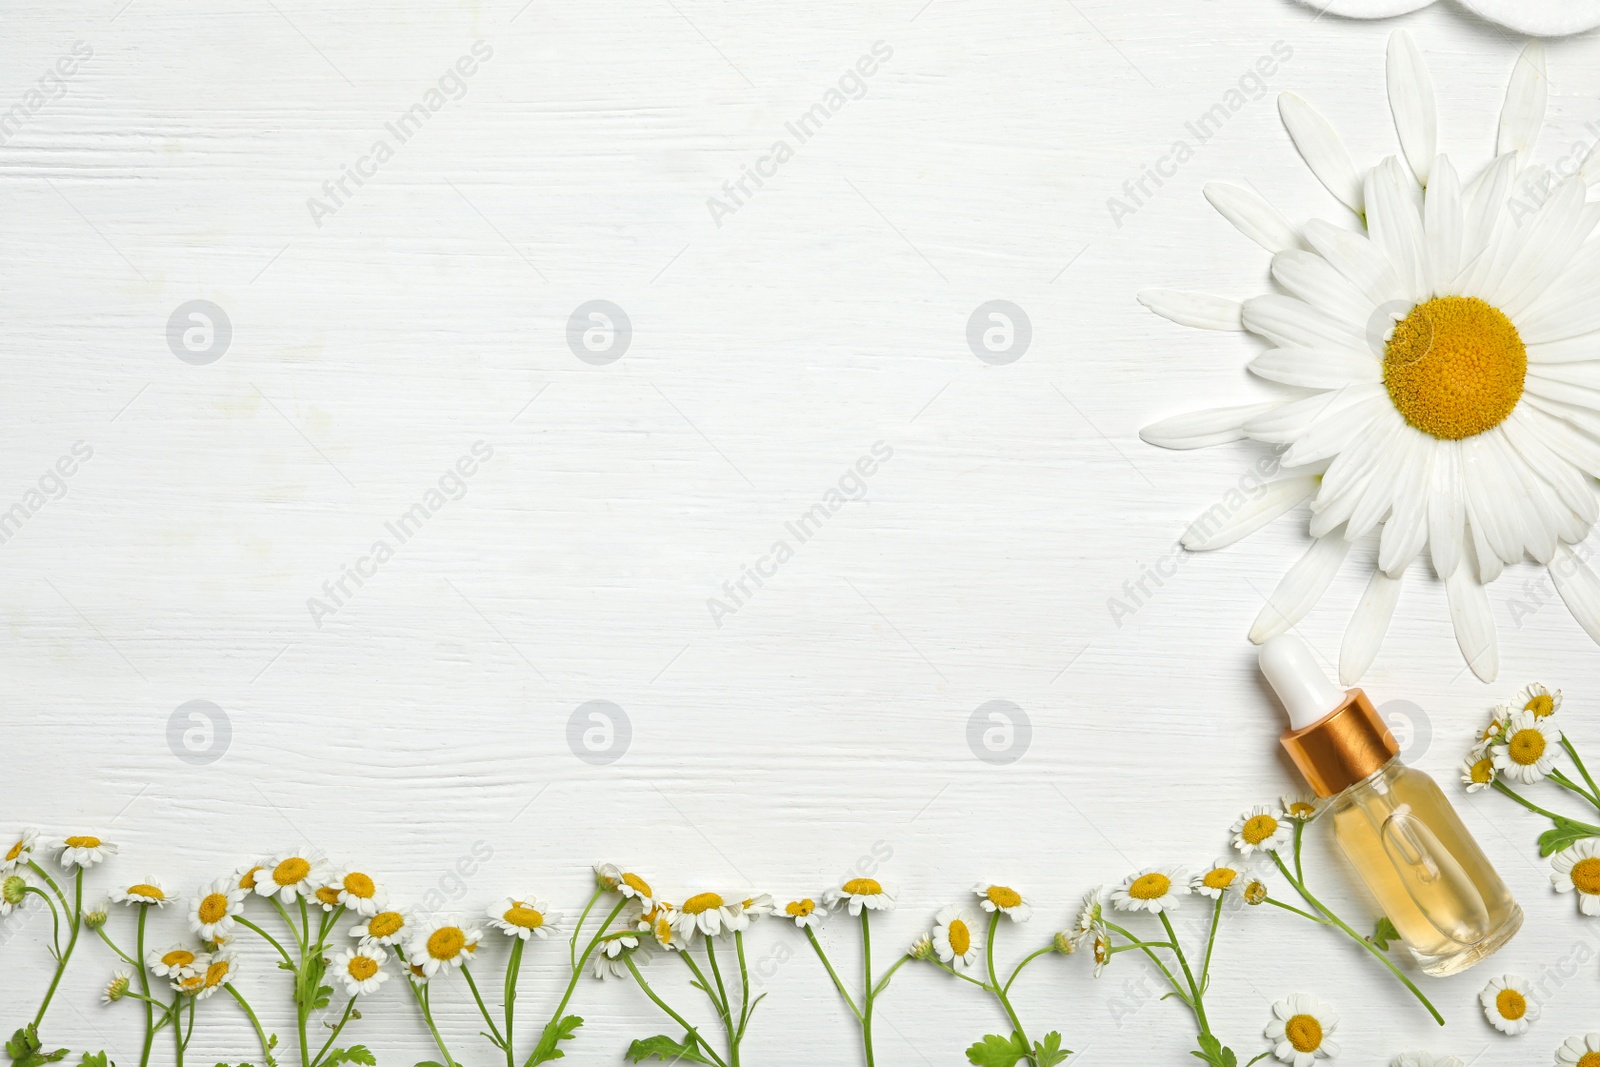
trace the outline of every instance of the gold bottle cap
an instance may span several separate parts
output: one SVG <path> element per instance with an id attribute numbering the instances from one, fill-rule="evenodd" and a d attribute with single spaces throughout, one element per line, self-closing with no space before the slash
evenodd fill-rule
<path id="1" fill-rule="evenodd" d="M 1399 754 L 1399 747 L 1387 725 L 1361 689 L 1347 691 L 1346 700 L 1321 719 L 1301 729 L 1285 731 L 1280 741 L 1318 798 L 1330 797 L 1365 779 Z"/>

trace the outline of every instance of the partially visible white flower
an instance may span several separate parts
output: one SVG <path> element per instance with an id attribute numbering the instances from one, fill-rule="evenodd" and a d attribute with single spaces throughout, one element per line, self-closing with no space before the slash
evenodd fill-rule
<path id="1" fill-rule="evenodd" d="M 456 925 L 453 920 L 446 920 L 421 929 L 415 933 L 407 952 L 408 963 L 421 968 L 425 977 L 431 980 L 441 969 L 452 970 L 469 961 L 482 938 L 481 931 Z"/>
<path id="2" fill-rule="evenodd" d="M 988 883 L 975 884 L 973 891 L 980 899 L 980 907 L 986 912 L 1003 914 L 1014 922 L 1025 922 L 1031 917 L 1032 907 L 1017 890 L 1006 886 Z"/>
<path id="3" fill-rule="evenodd" d="M 626 961 L 638 947 L 641 939 L 633 935 L 627 934 L 620 936 L 609 936 L 601 941 L 593 957 L 591 972 L 595 978 L 603 980 L 615 977 L 627 977 L 631 974 Z"/>
<path id="4" fill-rule="evenodd" d="M 973 930 L 978 921 L 974 913 L 968 909 L 951 905 L 943 908 L 936 914 L 936 924 L 931 936 L 931 942 L 939 960 L 958 972 L 976 964 L 979 959 L 979 946 Z"/>
<path id="5" fill-rule="evenodd" d="M 387 904 L 387 894 L 384 888 L 369 874 L 346 867 L 336 870 L 328 880 L 327 888 L 334 890 L 336 904 L 363 917 L 374 916 Z"/>
<path id="6" fill-rule="evenodd" d="M 1553 770 L 1560 754 L 1561 731 L 1548 721 L 1537 718 L 1531 711 L 1514 711 L 1506 725 L 1504 740 L 1491 745 L 1490 751 L 1494 767 L 1516 782 L 1530 784 L 1542 780 Z"/>
<path id="7" fill-rule="evenodd" d="M 1490 787 L 1496 778 L 1497 774 L 1493 759 L 1486 753 L 1479 755 L 1475 753 L 1464 760 L 1460 767 L 1460 777 L 1467 793 L 1473 793 Z"/>
<path id="8" fill-rule="evenodd" d="M 870 910 L 890 910 L 893 906 L 892 895 L 877 881 L 871 878 L 859 877 L 848 880 L 841 887 L 828 889 L 824 895 L 824 902 L 831 907 L 846 903 L 851 917 L 859 916 L 863 908 Z"/>
<path id="9" fill-rule="evenodd" d="M 122 1000 L 128 993 L 131 985 L 131 972 L 124 969 L 114 972 L 113 976 L 104 989 L 101 998 L 102 1002 L 108 1004 Z"/>
<path id="10" fill-rule="evenodd" d="M 690 897 L 678 908 L 675 927 L 681 938 L 691 939 L 696 932 L 709 936 L 717 936 L 725 930 L 732 930 L 742 919 L 741 908 L 724 900 L 722 896 L 713 892 L 703 892 Z"/>
<path id="11" fill-rule="evenodd" d="M 1105 889 L 1102 885 L 1090 891 L 1084 895 L 1076 921 L 1072 931 L 1074 944 L 1081 945 L 1082 941 L 1103 930 L 1105 926 L 1103 917 Z"/>
<path id="12" fill-rule="evenodd" d="M 637 874 L 622 870 L 618 865 L 606 863 L 595 867 L 598 882 L 606 888 L 616 891 L 626 899 L 636 900 L 647 911 L 653 906 L 654 893 L 649 884 Z"/>
<path id="13" fill-rule="evenodd" d="M 1148 911 L 1154 914 L 1175 910 L 1181 902 L 1181 897 L 1191 893 L 1190 887 L 1180 867 L 1148 869 L 1130 876 L 1111 895 L 1111 904 L 1120 911 Z"/>
<path id="14" fill-rule="evenodd" d="M 204 971 L 212 957 L 183 945 L 176 945 L 166 951 L 154 950 L 147 954 L 145 963 L 155 975 L 174 979 L 185 978 Z"/>
<path id="15" fill-rule="evenodd" d="M 62 867 L 70 871 L 75 867 L 86 869 L 94 867 L 117 852 L 117 846 L 98 837 L 86 835 L 77 835 L 64 838 L 54 843 L 51 848 L 59 851 L 59 862 Z"/>
<path id="16" fill-rule="evenodd" d="M 1569 1037 L 1555 1053 L 1557 1067 L 1591 1067 L 1600 1062 L 1600 1033 L 1590 1033 L 1583 1037 Z"/>
<path id="17" fill-rule="evenodd" d="M 361 948 L 344 950 L 336 955 L 330 962 L 331 973 L 344 983 L 346 994 L 351 997 L 375 993 L 390 976 L 383 968 L 383 954 L 369 952 Z"/>
<path id="18" fill-rule="evenodd" d="M 782 910 L 782 915 L 793 922 L 798 929 L 816 928 L 828 914 L 826 906 L 819 904 L 811 898 L 804 898 L 786 904 Z"/>
<path id="19" fill-rule="evenodd" d="M 193 996 L 198 1002 L 213 996 L 221 987 L 231 984 L 238 972 L 238 958 L 233 952 L 219 952 L 211 957 L 202 970 L 176 978 L 172 983 L 172 988 L 183 994 Z"/>
<path id="20" fill-rule="evenodd" d="M 1538 718 L 1545 718 L 1557 712 L 1561 705 L 1562 695 L 1560 690 L 1551 691 L 1540 683 L 1530 683 L 1518 692 L 1513 699 L 1512 706 L 1517 709 L 1529 711 Z"/>
<path id="21" fill-rule="evenodd" d="M 1303 793 L 1287 793 L 1280 798 L 1279 805 L 1286 818 L 1291 820 L 1308 821 L 1315 817 L 1319 810 L 1318 800 L 1311 794 Z"/>
<path id="22" fill-rule="evenodd" d="M 17 875 L 6 875 L 0 878 L 0 918 L 4 918 L 23 903 L 26 898 L 27 884 L 23 878 Z"/>
<path id="23" fill-rule="evenodd" d="M 1272 852 L 1291 843 L 1293 836 L 1293 827 L 1281 810 L 1270 806 L 1258 805 L 1243 813 L 1230 829 L 1234 836 L 1234 847 L 1246 856 L 1258 850 Z"/>
<path id="24" fill-rule="evenodd" d="M 1519 976 L 1505 975 L 1490 981 L 1480 994 L 1480 1003 L 1490 1024 L 1503 1033 L 1514 1036 L 1524 1034 L 1540 1014 L 1539 1004 L 1534 1000 L 1531 984 Z"/>
<path id="25" fill-rule="evenodd" d="M 410 936 L 411 930 L 407 913 L 401 910 L 391 910 L 380 912 L 350 930 L 350 934 L 362 942 L 392 947 L 398 945 Z"/>
<path id="26" fill-rule="evenodd" d="M 1552 867 L 1551 882 L 1558 893 L 1575 892 L 1579 911 L 1588 916 L 1600 915 L 1600 840 L 1591 838 L 1581 840 L 1554 855 L 1551 861 Z"/>
<path id="27" fill-rule="evenodd" d="M 111 902 L 137 905 L 153 905 L 160 908 L 179 899 L 177 894 L 171 893 L 153 878 L 142 882 L 120 888 L 111 892 L 110 897 Z"/>
<path id="28" fill-rule="evenodd" d="M 1464 1067 L 1463 1061 L 1453 1056 L 1438 1056 L 1425 1052 L 1403 1053 L 1393 1061 L 1392 1067 Z"/>
<path id="29" fill-rule="evenodd" d="M 1265 1036 L 1274 1043 L 1273 1054 L 1281 1061 L 1296 1067 L 1311 1067 L 1317 1058 L 1328 1058 L 1338 1054 L 1338 1045 L 1328 1037 L 1337 1027 L 1339 1017 L 1330 1007 L 1310 995 L 1296 993 L 1273 1006 L 1274 1017 L 1265 1028 Z"/>
<path id="30" fill-rule="evenodd" d="M 316 890 L 324 886 L 327 880 L 327 865 L 321 858 L 290 853 L 276 856 L 268 860 L 262 869 L 254 871 L 254 889 L 260 895 L 269 897 L 276 896 L 281 903 L 288 904 L 301 897 L 316 901 Z"/>
<path id="31" fill-rule="evenodd" d="M 511 936 L 526 941 L 535 936 L 542 940 L 554 933 L 559 933 L 558 915 L 550 912 L 547 904 L 537 898 L 520 899 L 507 897 L 488 907 L 486 912 L 490 921 L 489 925 Z"/>
<path id="32" fill-rule="evenodd" d="M 236 877 L 225 877 L 216 880 L 200 889 L 188 910 L 189 927 L 203 940 L 215 942 L 231 935 L 237 916 L 243 911 L 243 902 L 250 892 L 238 886 Z"/>
<path id="33" fill-rule="evenodd" d="M 1519 33 L 1537 36 L 1562 36 L 1584 32 L 1600 25 L 1600 0 L 1541 0 L 1537 4 L 1525 0 L 1458 0 L 1462 7 L 1490 22 L 1499 24 Z M 1301 4 L 1318 12 L 1356 19 L 1379 19 L 1404 14 L 1430 6 L 1435 0 L 1297 0 Z"/>
<path id="34" fill-rule="evenodd" d="M 1218 859 L 1209 869 L 1194 878 L 1190 885 L 1192 891 L 1214 900 L 1220 899 L 1241 877 L 1241 869 L 1225 859 Z"/>
<path id="35" fill-rule="evenodd" d="M 39 835 L 38 831 L 33 829 L 25 829 L 0 858 L 0 874 L 10 873 L 15 867 L 29 862 L 36 847 Z"/>

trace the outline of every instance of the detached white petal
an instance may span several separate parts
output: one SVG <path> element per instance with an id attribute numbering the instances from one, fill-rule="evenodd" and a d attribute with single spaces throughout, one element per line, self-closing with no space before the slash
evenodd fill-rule
<path id="1" fill-rule="evenodd" d="M 1485 586 L 1477 580 L 1477 566 L 1469 565 L 1460 566 L 1446 581 L 1446 590 L 1452 622 L 1460 650 L 1476 676 L 1484 682 L 1493 682 L 1498 674 L 1498 650 L 1491 608 Z M 1472 551 L 1470 543 L 1462 549 L 1469 555 Z"/>
<path id="2" fill-rule="evenodd" d="M 1437 153 L 1437 106 L 1430 74 L 1419 48 L 1407 31 L 1397 30 L 1390 38 L 1387 59 L 1388 94 L 1400 143 L 1409 166 L 1419 182 L 1426 187 L 1429 181 L 1430 168 Z"/>
<path id="3" fill-rule="evenodd" d="M 1307 102 L 1296 94 L 1285 92 L 1279 95 L 1280 115 L 1298 151 L 1314 174 L 1332 194 L 1358 214 L 1363 213 L 1364 205 L 1361 178 L 1342 141 L 1332 125 Z"/>
<path id="4" fill-rule="evenodd" d="M 1220 182 L 1210 182 L 1204 188 L 1204 195 L 1214 208 L 1244 235 L 1274 254 L 1306 246 L 1296 229 L 1268 202 L 1252 190 Z"/>
<path id="5" fill-rule="evenodd" d="M 1205 294 L 1171 290 L 1149 289 L 1136 294 L 1139 302 L 1158 315 L 1181 325 L 1201 329 L 1231 331 L 1243 330 L 1241 318 L 1242 306 L 1239 302 Z"/>
<path id="6" fill-rule="evenodd" d="M 1521 154 L 1531 149 L 1536 142 L 1544 121 L 1548 94 L 1544 44 L 1536 38 L 1528 43 L 1518 60 L 1512 74 L 1501 116 L 1497 142 L 1497 156 L 1512 152 Z"/>
<path id="7" fill-rule="evenodd" d="M 1600 580 L 1589 566 L 1573 552 L 1571 548 L 1564 544 L 1558 547 L 1557 553 L 1549 568 L 1553 583 L 1573 617 L 1596 644 L 1600 642 Z"/>
<path id="8" fill-rule="evenodd" d="M 1335 534 L 1315 540 L 1310 549 L 1285 575 L 1257 617 L 1248 636 L 1253 643 L 1260 644 L 1287 631 L 1302 619 L 1317 603 L 1330 585 L 1349 552 L 1350 544 L 1343 536 Z"/>
<path id="9" fill-rule="evenodd" d="M 1382 571 L 1375 571 L 1347 627 L 1341 650 L 1339 669 L 1341 683 L 1349 687 L 1357 684 L 1374 660 L 1390 625 L 1399 597 L 1402 580 L 1390 577 Z"/>
<path id="10" fill-rule="evenodd" d="M 1244 439 L 1246 435 L 1243 428 L 1247 422 L 1282 406 L 1281 400 L 1254 404 L 1206 409 L 1176 416 L 1151 424 L 1140 431 L 1141 439 L 1154 446 L 1172 449 L 1194 449 Z"/>
<path id="11" fill-rule="evenodd" d="M 1230 510 L 1227 500 L 1214 505 L 1192 523 L 1181 539 L 1183 547 L 1191 551 L 1211 551 L 1234 543 L 1262 528 L 1305 501 L 1315 491 L 1319 478 L 1315 476 L 1301 476 L 1272 481 L 1260 487 L 1254 497 L 1246 497 L 1244 503 L 1235 510 Z"/>

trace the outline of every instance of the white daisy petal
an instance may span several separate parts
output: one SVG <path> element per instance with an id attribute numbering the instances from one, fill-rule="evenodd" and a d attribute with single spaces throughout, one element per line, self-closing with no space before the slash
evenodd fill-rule
<path id="1" fill-rule="evenodd" d="M 1552 364 L 1600 360 L 1600 333 L 1590 333 L 1562 339 L 1558 341 L 1525 345 L 1529 363 Z"/>
<path id="2" fill-rule="evenodd" d="M 1600 443 L 1564 420 L 1560 415 L 1547 412 L 1537 402 L 1531 401 L 1520 406 L 1508 422 L 1516 421 L 1519 431 L 1524 431 L 1536 438 L 1554 454 L 1591 478 L 1600 478 Z M 1584 481 L 1584 489 L 1592 491 L 1593 486 Z"/>
<path id="3" fill-rule="evenodd" d="M 1397 160 L 1390 157 L 1368 172 L 1364 183 L 1367 228 L 1373 242 L 1393 266 L 1400 284 L 1402 299 L 1419 303 L 1428 287 L 1427 270 L 1423 257 L 1425 240 L 1416 187 L 1404 174 Z"/>
<path id="4" fill-rule="evenodd" d="M 1359 215 L 1364 209 L 1361 179 L 1341 139 L 1330 123 L 1307 102 L 1296 94 L 1285 92 L 1279 95 L 1279 112 L 1284 124 L 1302 157 L 1314 174 L 1331 193 Z"/>
<path id="5" fill-rule="evenodd" d="M 1193 449 L 1245 439 L 1244 428 L 1249 422 L 1284 405 L 1280 402 L 1268 402 L 1201 410 L 1167 418 L 1140 429 L 1140 439 L 1151 445 L 1171 449 Z"/>
<path id="6" fill-rule="evenodd" d="M 1600 240 L 1584 245 L 1568 262 L 1566 273 L 1535 299 L 1516 322 L 1525 345 L 1536 346 L 1566 341 L 1600 331 Z"/>
<path id="7" fill-rule="evenodd" d="M 1330 390 L 1358 383 L 1381 383 L 1383 366 L 1369 354 L 1350 349 L 1274 348 L 1249 362 L 1249 369 L 1259 377 L 1294 387 Z"/>
<path id="8" fill-rule="evenodd" d="M 1250 298 L 1243 306 L 1242 320 L 1245 328 L 1266 338 L 1280 347 L 1318 348 L 1323 347 L 1362 347 L 1366 342 L 1363 330 L 1365 324 L 1354 326 L 1317 310 L 1302 300 L 1276 294 L 1269 294 Z"/>
<path id="9" fill-rule="evenodd" d="M 1276 253 L 1305 247 L 1305 243 L 1293 226 L 1265 200 L 1252 190 L 1219 182 L 1210 182 L 1204 188 L 1204 195 L 1216 210 L 1243 234 L 1270 252 Z"/>
<path id="10" fill-rule="evenodd" d="M 1474 183 L 1468 195 L 1470 201 L 1465 218 L 1464 241 L 1462 247 L 1462 278 L 1470 275 L 1488 244 L 1489 239 L 1501 217 L 1503 207 L 1509 200 L 1516 173 L 1516 156 L 1508 154 L 1497 159 Z M 1456 292 L 1463 291 L 1457 282 L 1453 287 Z"/>
<path id="11" fill-rule="evenodd" d="M 1378 561 L 1379 570 L 1397 579 L 1427 544 L 1428 528 L 1426 491 L 1430 481 L 1436 442 L 1422 440 L 1411 466 L 1397 490 L 1392 513 L 1383 526 Z"/>
<path id="12" fill-rule="evenodd" d="M 1600 577 L 1565 544 L 1558 546 L 1556 556 L 1549 568 L 1553 584 L 1575 620 L 1596 643 L 1600 645 Z"/>
<path id="13" fill-rule="evenodd" d="M 1427 510 L 1430 555 L 1437 575 L 1443 580 L 1455 573 L 1461 562 L 1462 533 L 1465 523 L 1464 494 L 1460 477 L 1458 442 L 1445 440 L 1434 452 Z"/>
<path id="14" fill-rule="evenodd" d="M 1547 199 L 1534 220 L 1524 220 L 1525 242 L 1504 275 L 1490 278 L 1488 288 L 1495 296 L 1494 304 L 1515 322 L 1521 320 L 1527 310 L 1562 276 L 1594 227 L 1595 217 L 1585 210 L 1586 188 L 1577 177 L 1562 182 Z"/>
<path id="15" fill-rule="evenodd" d="M 1291 250 L 1275 255 L 1272 264 L 1273 277 L 1289 292 L 1318 310 L 1337 318 L 1360 323 L 1369 322 L 1378 307 L 1370 296 L 1341 274 L 1324 258 L 1314 253 L 1297 250 Z"/>
<path id="16" fill-rule="evenodd" d="M 1170 290 L 1148 289 L 1137 294 L 1138 301 L 1156 314 L 1180 325 L 1201 329 L 1224 331 L 1242 331 L 1241 315 L 1242 307 L 1237 301 L 1205 294 Z"/>
<path id="17" fill-rule="evenodd" d="M 1403 300 L 1404 290 L 1392 265 L 1387 258 L 1365 235 L 1334 226 L 1322 220 L 1313 219 L 1306 224 L 1304 232 L 1315 251 L 1358 288 L 1378 307 Z"/>
<path id="18" fill-rule="evenodd" d="M 1258 615 L 1248 636 L 1253 643 L 1260 644 L 1288 630 L 1302 619 L 1317 603 L 1337 574 L 1349 551 L 1350 543 L 1341 536 L 1330 535 L 1316 540 L 1306 554 L 1290 568 Z"/>
<path id="19" fill-rule="evenodd" d="M 1244 425 L 1245 435 L 1253 439 L 1278 444 L 1288 444 L 1305 434 L 1314 424 L 1355 406 L 1368 404 L 1386 394 L 1382 385 L 1353 386 L 1281 404 L 1250 418 Z"/>
<path id="20" fill-rule="evenodd" d="M 1401 581 L 1379 570 L 1374 572 L 1352 618 L 1347 627 L 1341 649 L 1339 672 L 1341 683 L 1347 686 L 1356 685 L 1375 659 L 1390 624 L 1399 596 Z"/>
<path id="21" fill-rule="evenodd" d="M 1349 540 L 1357 540 L 1369 532 L 1391 512 L 1397 488 L 1409 473 L 1423 464 L 1426 454 L 1421 435 L 1408 427 L 1398 433 L 1391 446 L 1384 451 L 1370 481 L 1349 518 L 1345 537 Z"/>
<path id="22" fill-rule="evenodd" d="M 1593 0 L 1543 0 L 1539 3 L 1529 3 L 1525 0 L 1459 0 L 1463 7 L 1484 18 L 1505 26 L 1519 33 L 1540 36 L 1562 36 L 1592 29 L 1600 24 L 1600 4 Z"/>
<path id="23" fill-rule="evenodd" d="M 1284 462 L 1291 466 L 1320 461 L 1341 453 L 1378 428 L 1390 424 L 1384 409 L 1380 404 L 1368 402 L 1349 405 L 1316 422 L 1298 435 L 1284 457 Z"/>
<path id="24" fill-rule="evenodd" d="M 1430 74 L 1419 48 L 1407 32 L 1398 29 L 1390 38 L 1387 56 L 1387 88 L 1398 136 L 1407 161 L 1418 182 L 1425 186 L 1429 183 L 1429 170 L 1437 152 L 1437 106 Z"/>
<path id="25" fill-rule="evenodd" d="M 1511 152 L 1523 153 L 1533 147 L 1544 122 L 1548 92 L 1544 47 L 1540 40 L 1534 39 L 1528 43 L 1518 60 L 1512 74 L 1500 120 L 1496 153 L 1502 155 Z"/>
<path id="26" fill-rule="evenodd" d="M 1425 193 L 1424 222 L 1429 295 L 1441 294 L 1460 272 L 1462 249 L 1466 237 L 1464 221 L 1462 195 L 1459 176 L 1447 157 L 1441 156 L 1432 167 L 1432 176 Z"/>
<path id="27" fill-rule="evenodd" d="M 1463 564 L 1446 581 L 1446 590 L 1453 627 L 1461 652 L 1476 676 L 1485 682 L 1493 682 L 1498 672 L 1498 651 L 1492 613 L 1486 589 L 1478 580 L 1469 544 L 1464 547 Z"/>
<path id="28" fill-rule="evenodd" d="M 1210 551 L 1232 544 L 1265 526 L 1307 500 L 1316 489 L 1319 479 L 1316 475 L 1280 479 L 1266 483 L 1236 511 L 1231 512 L 1219 505 L 1201 516 L 1190 525 L 1180 541 L 1188 551 Z M 1223 514 L 1214 515 L 1219 509 Z"/>

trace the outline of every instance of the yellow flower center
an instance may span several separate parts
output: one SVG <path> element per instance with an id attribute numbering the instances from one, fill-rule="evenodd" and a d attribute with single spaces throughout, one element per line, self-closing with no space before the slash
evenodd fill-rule
<path id="1" fill-rule="evenodd" d="M 665 918 L 660 918 L 654 922 L 654 934 L 659 944 L 665 947 L 673 943 L 673 934 L 670 922 Z"/>
<path id="2" fill-rule="evenodd" d="M 1141 876 L 1134 880 L 1128 891 L 1131 898 L 1138 900 L 1155 900 L 1166 895 L 1171 886 L 1171 881 L 1166 875 L 1158 873 L 1150 873 Z"/>
<path id="3" fill-rule="evenodd" d="M 1547 717 L 1554 712 L 1554 704 L 1553 697 L 1548 694 L 1541 694 L 1533 697 L 1525 704 L 1524 710 L 1532 712 L 1537 718 Z"/>
<path id="4" fill-rule="evenodd" d="M 1323 1038 L 1323 1029 L 1320 1023 L 1314 1016 L 1307 1014 L 1296 1014 L 1285 1023 L 1285 1036 L 1297 1052 L 1313 1052 L 1320 1048 Z"/>
<path id="5" fill-rule="evenodd" d="M 177 968 L 186 967 L 194 963 L 196 958 L 193 953 L 182 949 L 177 949 L 168 952 L 162 956 L 162 963 L 169 968 Z"/>
<path id="6" fill-rule="evenodd" d="M 1528 766 L 1535 765 L 1545 752 L 1546 740 L 1540 731 L 1533 729 L 1523 729 L 1514 734 L 1508 742 L 1508 751 L 1511 759 L 1519 765 Z"/>
<path id="7" fill-rule="evenodd" d="M 1508 988 L 1499 991 L 1495 999 L 1496 1008 L 1501 1016 L 1509 1021 L 1516 1021 L 1522 1018 L 1527 1012 L 1527 1003 L 1524 995 L 1513 989 Z"/>
<path id="8" fill-rule="evenodd" d="M 257 886 L 256 874 L 265 868 L 256 866 L 243 873 L 240 878 L 238 885 L 240 889 L 252 890 Z"/>
<path id="9" fill-rule="evenodd" d="M 1097 964 L 1104 965 L 1110 961 L 1110 944 L 1109 939 L 1097 934 L 1093 939 L 1092 946 L 1093 958 Z"/>
<path id="10" fill-rule="evenodd" d="M 140 883 L 130 886 L 127 892 L 129 896 L 140 897 L 156 900 L 165 900 L 165 893 L 158 887 L 153 885 Z"/>
<path id="11" fill-rule="evenodd" d="M 378 913 L 370 919 L 367 925 L 368 936 L 375 938 L 386 938 L 391 936 L 402 928 L 404 921 L 401 913 L 390 911 Z"/>
<path id="12" fill-rule="evenodd" d="M 324 886 L 318 888 L 315 892 L 316 899 L 320 902 L 331 907 L 338 905 L 340 893 L 338 889 L 330 886 Z"/>
<path id="13" fill-rule="evenodd" d="M 1278 820 L 1269 814 L 1262 814 L 1250 818 L 1245 823 L 1242 829 L 1242 836 L 1246 843 L 1255 846 L 1269 839 L 1277 832 L 1279 825 Z"/>
<path id="14" fill-rule="evenodd" d="M 1244 895 L 1248 904 L 1257 905 L 1265 901 L 1268 896 L 1268 889 L 1262 881 L 1253 881 L 1247 885 Z"/>
<path id="15" fill-rule="evenodd" d="M 67 847 L 78 849 L 92 849 L 100 847 L 102 843 L 101 839 L 91 836 L 71 836 L 64 839 Z"/>
<path id="16" fill-rule="evenodd" d="M 1487 784 L 1493 780 L 1494 771 L 1492 759 L 1484 758 L 1474 763 L 1471 769 L 1471 778 L 1474 784 Z"/>
<path id="17" fill-rule="evenodd" d="M 205 987 L 210 988 L 224 982 L 231 968 L 229 962 L 225 960 L 219 960 L 209 965 L 204 981 Z"/>
<path id="18" fill-rule="evenodd" d="M 1218 890 L 1225 889 L 1231 885 L 1237 877 L 1238 872 L 1230 868 L 1223 867 L 1211 870 L 1204 875 L 1202 881 L 1205 887 Z"/>
<path id="19" fill-rule="evenodd" d="M 962 921 L 958 919 L 953 919 L 948 923 L 947 933 L 952 950 L 958 956 L 964 956 L 970 951 L 972 938 L 968 926 Z"/>
<path id="20" fill-rule="evenodd" d="M 1298 801 L 1291 804 L 1288 809 L 1287 814 L 1297 818 L 1304 819 L 1310 818 L 1316 811 L 1314 805 L 1303 801 Z"/>
<path id="21" fill-rule="evenodd" d="M 621 878 L 622 883 L 630 887 L 641 896 L 654 897 L 650 886 L 637 875 L 630 873 L 624 873 Z"/>
<path id="22" fill-rule="evenodd" d="M 1600 1052 L 1595 1052 L 1591 1051 L 1584 1054 L 1577 1062 L 1576 1067 L 1600 1067 Z"/>
<path id="23" fill-rule="evenodd" d="M 1575 887 L 1579 892 L 1590 895 L 1600 895 L 1600 858 L 1594 857 L 1588 857 L 1578 861 L 1573 867 L 1570 874 Z"/>
<path id="24" fill-rule="evenodd" d="M 364 981 L 373 977 L 379 970 L 379 963 L 370 957 L 357 955 L 350 960 L 347 966 L 348 975 L 360 981 Z"/>
<path id="25" fill-rule="evenodd" d="M 24 842 L 20 840 L 10 848 L 5 857 L 5 861 L 10 862 L 17 860 L 20 856 L 24 847 Z"/>
<path id="26" fill-rule="evenodd" d="M 427 939 L 426 948 L 432 958 L 443 961 L 452 960 L 461 953 L 465 946 L 466 939 L 463 931 L 457 927 L 447 926 L 434 931 Z"/>
<path id="27" fill-rule="evenodd" d="M 1393 404 L 1408 424 L 1439 439 L 1456 440 L 1474 436 L 1498 425 L 1511 414 L 1522 396 L 1527 365 L 1526 350 L 1514 325 L 1502 312 L 1476 297 L 1445 296 L 1417 305 L 1395 329 L 1384 356 L 1383 379 Z"/>
<path id="28" fill-rule="evenodd" d="M 803 917 L 811 915 L 815 909 L 815 903 L 812 899 L 808 898 L 803 900 L 788 903 L 785 908 L 786 915 L 793 917 Z"/>
<path id="29" fill-rule="evenodd" d="M 686 914 L 697 915 L 723 906 L 724 901 L 718 894 L 708 892 L 695 895 L 686 900 L 681 910 Z"/>
<path id="30" fill-rule="evenodd" d="M 867 878 L 855 878 L 846 882 L 842 887 L 843 893 L 854 896 L 865 896 L 878 895 L 882 893 L 882 887 L 877 881 Z"/>
<path id="31" fill-rule="evenodd" d="M 285 860 L 277 865 L 272 873 L 273 881 L 280 886 L 289 886 L 297 884 L 305 879 L 310 873 L 310 863 L 302 858 L 294 857 Z"/>
<path id="32" fill-rule="evenodd" d="M 513 906 L 503 913 L 503 920 L 509 924 L 524 929 L 535 929 L 544 925 L 545 920 L 542 913 L 522 902 L 513 902 Z"/>
<path id="33" fill-rule="evenodd" d="M 343 890 L 352 896 L 362 899 L 371 899 L 375 894 L 375 885 L 373 879 L 368 875 L 357 872 L 350 872 L 343 880 Z"/>
<path id="34" fill-rule="evenodd" d="M 201 899 L 197 909 L 197 916 L 202 924 L 211 925 L 219 922 L 227 915 L 229 902 L 226 894 L 212 893 Z"/>
<path id="35" fill-rule="evenodd" d="M 1010 887 L 996 886 L 990 886 L 986 892 L 987 899 L 993 904 L 1000 908 L 1014 908 L 1022 903 L 1022 896 Z"/>

